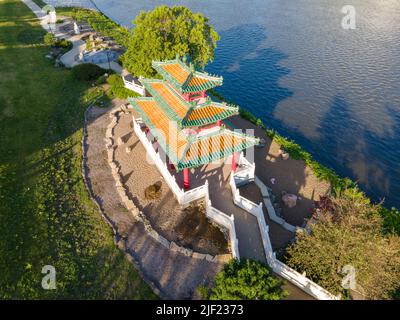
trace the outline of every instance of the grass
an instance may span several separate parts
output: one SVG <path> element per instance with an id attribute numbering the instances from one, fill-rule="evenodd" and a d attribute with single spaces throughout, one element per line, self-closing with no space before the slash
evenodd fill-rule
<path id="1" fill-rule="evenodd" d="M 87 192 L 81 174 L 81 144 L 83 117 L 85 110 L 97 97 L 90 88 L 90 84 L 74 80 L 69 70 L 54 67 L 52 62 L 44 57 L 50 49 L 43 44 L 44 30 L 40 27 L 32 12 L 19 0 L 1 0 L 0 5 L 0 114 L 0 125 L 2 129 L 0 147 L 0 298 L 5 299 L 95 299 L 145 299 L 157 298 L 139 276 L 134 267 L 114 245 L 111 229 L 103 220 Z M 41 271 L 44 265 L 53 265 L 56 270 L 56 290 L 43 290 L 41 284 L 43 275 Z"/>

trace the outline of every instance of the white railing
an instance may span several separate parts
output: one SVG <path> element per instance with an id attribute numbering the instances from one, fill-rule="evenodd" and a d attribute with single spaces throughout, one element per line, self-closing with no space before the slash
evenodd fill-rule
<path id="1" fill-rule="evenodd" d="M 142 86 L 136 84 L 132 82 L 127 81 L 124 77 L 122 77 L 124 84 L 125 88 L 126 88 L 133 91 L 138 93 L 139 94 L 143 96 L 145 96 L 145 88 Z"/>
<path id="2" fill-rule="evenodd" d="M 241 152 L 239 158 L 238 162 L 239 168 L 238 166 L 237 170 L 234 175 L 235 181 L 237 185 L 241 185 L 254 180 L 255 174 L 255 164 L 250 162 L 243 156 L 243 152 Z"/>
<path id="3" fill-rule="evenodd" d="M 234 222 L 234 215 L 228 216 L 228 215 L 213 207 L 209 198 L 208 188 L 205 201 L 206 203 L 206 214 L 211 220 L 227 229 L 229 231 L 229 235 L 232 255 L 236 259 L 240 259 L 238 243 Z"/>
<path id="4" fill-rule="evenodd" d="M 162 160 L 158 152 L 155 151 L 151 143 L 144 132 L 142 131 L 140 126 L 133 116 L 133 126 L 135 133 L 145 148 L 148 155 L 152 160 L 164 178 L 180 205 L 187 205 L 194 201 L 205 198 L 206 208 L 206 216 L 219 225 L 227 229 L 229 233 L 232 254 L 233 258 L 239 259 L 238 241 L 234 224 L 234 219 L 233 215 L 229 216 L 226 214 L 213 207 L 209 198 L 209 192 L 208 181 L 206 180 L 204 185 L 187 191 L 186 192 L 179 187 L 174 176 L 170 173 L 166 164 Z"/>
<path id="5" fill-rule="evenodd" d="M 254 180 L 255 184 L 257 185 L 260 190 L 263 197 L 263 200 L 267 210 L 270 219 L 283 227 L 289 231 L 294 232 L 298 230 L 302 230 L 302 228 L 294 226 L 288 223 L 282 218 L 276 215 L 276 213 L 275 208 L 274 208 L 270 199 L 270 195 L 268 189 L 262 181 L 256 176 Z"/>
<path id="6" fill-rule="evenodd" d="M 230 179 L 230 184 L 233 196 L 233 200 L 235 204 L 256 217 L 258 222 L 259 229 L 261 233 L 262 240 L 266 259 L 268 264 L 274 272 L 295 285 L 307 293 L 319 300 L 337 300 L 338 298 L 300 273 L 296 271 L 277 259 L 273 250 L 269 235 L 269 228 L 266 223 L 262 207 L 262 203 L 258 205 L 251 201 L 241 196 L 236 186 L 232 173 Z"/>
<path id="7" fill-rule="evenodd" d="M 201 186 L 184 192 L 183 197 L 181 201 L 183 205 L 185 205 L 205 197 L 208 193 L 208 181 L 206 180 L 205 184 Z"/>
<path id="8" fill-rule="evenodd" d="M 275 258 L 274 264 L 272 266 L 272 270 L 283 278 L 289 281 L 310 295 L 320 300 L 339 300 L 340 298 L 332 294 L 320 286 L 309 279 L 305 276 L 294 270 L 282 262 Z"/>

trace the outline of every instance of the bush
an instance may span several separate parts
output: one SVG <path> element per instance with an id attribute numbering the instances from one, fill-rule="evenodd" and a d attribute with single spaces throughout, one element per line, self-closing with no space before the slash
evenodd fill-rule
<path id="1" fill-rule="evenodd" d="M 99 86 L 105 84 L 107 80 L 107 79 L 105 75 L 100 76 L 96 81 L 95 84 Z"/>
<path id="2" fill-rule="evenodd" d="M 110 88 L 108 94 L 113 98 L 127 99 L 129 97 L 133 97 L 138 96 L 138 94 L 124 87 L 124 83 L 121 77 L 117 74 L 113 74 L 108 77 L 107 82 L 109 84 Z"/>
<path id="3" fill-rule="evenodd" d="M 239 260 L 233 259 L 227 264 L 221 272 L 216 275 L 214 287 L 210 289 L 203 286 L 196 289 L 203 299 L 218 300 L 279 300 L 288 296 L 287 292 L 282 289 L 283 282 L 276 277 L 268 266 L 254 260 L 245 259 Z"/>
<path id="4" fill-rule="evenodd" d="M 391 233 L 396 234 L 400 236 L 400 213 L 396 208 L 392 207 L 391 209 L 387 209 L 387 208 L 381 206 L 380 209 L 380 214 L 384 220 L 383 227 L 384 225 L 384 230 L 385 232 L 390 234 Z"/>
<path id="5" fill-rule="evenodd" d="M 157 182 L 149 186 L 145 189 L 145 198 L 151 200 L 159 198 L 161 195 L 161 182 Z"/>
<path id="6" fill-rule="evenodd" d="M 101 76 L 106 72 L 106 70 L 101 68 L 98 66 L 94 64 L 88 63 L 84 63 L 73 67 L 72 70 L 73 76 L 77 79 L 83 81 L 89 81 L 98 79 Z"/>
<path id="7" fill-rule="evenodd" d="M 44 37 L 44 43 L 49 46 L 51 46 L 55 45 L 56 41 L 56 39 L 54 35 L 55 34 L 49 33 L 47 33 Z"/>
<path id="8" fill-rule="evenodd" d="M 65 39 L 62 39 L 57 41 L 53 44 L 57 47 L 59 47 L 65 49 L 67 51 L 71 50 L 73 46 L 72 42 Z"/>

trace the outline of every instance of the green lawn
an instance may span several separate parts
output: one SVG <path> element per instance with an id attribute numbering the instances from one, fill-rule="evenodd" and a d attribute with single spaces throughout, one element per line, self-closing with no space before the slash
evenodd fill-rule
<path id="1" fill-rule="evenodd" d="M 0 140 L 0 298 L 34 299 L 49 298 L 147 299 L 156 297 L 139 276 L 133 266 L 114 245 L 110 228 L 102 219 L 97 209 L 90 199 L 83 183 L 80 166 L 82 128 L 84 111 L 92 99 L 88 92 L 89 84 L 76 82 L 68 70 L 54 68 L 52 62 L 44 57 L 48 51 L 42 40 L 45 33 L 30 10 L 22 2 L 15 0 L 0 0 L 0 126 L 2 130 Z M 42 276 L 41 271 L 44 265 L 53 265 L 57 272 L 57 290 L 42 290 L 41 285 Z"/>

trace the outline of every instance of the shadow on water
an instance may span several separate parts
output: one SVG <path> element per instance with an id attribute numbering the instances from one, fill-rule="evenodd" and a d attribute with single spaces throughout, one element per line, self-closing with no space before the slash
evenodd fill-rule
<path id="1" fill-rule="evenodd" d="M 335 169 L 341 176 L 348 176 L 359 183 L 369 196 L 378 201 L 386 196 L 391 196 L 390 201 L 385 201 L 385 206 L 399 206 L 395 193 L 400 187 L 400 183 L 390 177 L 400 176 L 400 168 L 392 165 L 398 157 L 398 151 L 400 148 L 400 116 L 393 111 L 392 113 L 395 124 L 392 132 L 388 132 L 382 137 L 375 134 L 364 127 L 357 121 L 356 116 L 351 110 L 351 107 L 343 96 L 337 95 L 332 102 L 329 111 L 322 120 L 319 131 L 321 135 L 321 139 L 312 143 L 313 148 L 312 152 L 317 160 Z M 379 141 L 379 143 L 374 143 L 374 141 Z M 398 146 L 398 148 L 393 148 L 393 146 Z"/>
<path id="2" fill-rule="evenodd" d="M 270 122 L 273 117 L 274 110 L 280 101 L 292 96 L 292 92 L 288 89 L 284 88 L 279 85 L 279 79 L 284 76 L 290 73 L 290 70 L 281 66 L 280 61 L 286 59 L 287 55 L 273 48 L 263 47 L 267 37 L 265 28 L 256 24 L 246 24 L 229 29 L 220 33 L 221 39 L 216 49 L 214 62 L 207 67 L 208 72 L 224 76 L 224 85 L 216 90 L 242 107 L 251 111 L 258 117 L 263 118 L 266 122 Z M 234 54 L 227 51 L 235 50 Z M 273 123 L 279 127 L 278 123 Z"/>
<path id="3" fill-rule="evenodd" d="M 320 138 L 310 139 L 297 129 L 287 125 L 273 113 L 280 103 L 293 96 L 294 92 L 287 88 L 280 86 L 280 80 L 289 75 L 291 70 L 281 65 L 282 61 L 288 58 L 287 54 L 279 51 L 272 47 L 265 46 L 267 35 L 265 28 L 256 24 L 245 24 L 227 30 L 220 33 L 221 39 L 216 49 L 214 62 L 206 68 L 207 72 L 224 76 L 224 85 L 216 90 L 224 96 L 244 108 L 249 110 L 263 121 L 266 125 L 275 129 L 283 135 L 295 140 L 313 155 L 315 159 L 325 165 L 334 169 L 342 176 L 347 176 L 359 183 L 361 187 L 375 202 L 390 195 L 390 199 L 384 202 L 386 206 L 399 206 L 399 196 L 396 196 L 396 190 L 400 190 L 400 183 L 390 177 L 400 176 L 400 168 L 393 165 L 399 156 L 400 144 L 400 115 L 396 114 L 395 107 L 387 107 L 394 122 L 393 128 L 380 137 L 362 125 L 352 110 L 345 95 L 337 93 L 329 106 L 329 110 L 322 119 L 318 130 Z M 307 121 L 302 118 L 298 121 Z"/>

